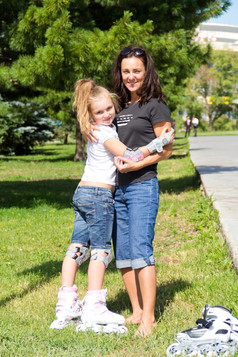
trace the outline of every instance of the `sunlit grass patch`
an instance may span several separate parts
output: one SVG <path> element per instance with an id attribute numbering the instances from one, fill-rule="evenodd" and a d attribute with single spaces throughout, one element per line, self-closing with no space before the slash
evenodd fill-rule
<path id="1" fill-rule="evenodd" d="M 49 330 L 49 325 L 55 317 L 55 307 L 58 290 L 61 283 L 61 267 L 66 249 L 70 241 L 74 217 L 71 200 L 83 170 L 84 163 L 73 163 L 74 145 L 49 145 L 37 149 L 33 156 L 4 159 L 0 160 L 0 205 L 0 277 L 1 281 L 0 298 L 0 356 L 79 356 L 100 357 L 133 356 L 164 357 L 169 344 L 173 342 L 177 332 L 195 326 L 196 319 L 200 317 L 205 304 L 219 304 L 233 309 L 234 314 L 238 316 L 237 292 L 238 294 L 237 275 L 227 251 L 226 243 L 220 237 L 217 212 L 213 209 L 211 201 L 202 196 L 197 175 L 190 160 L 187 139 L 176 139 L 172 158 L 158 164 L 158 176 L 160 183 L 160 205 L 157 217 L 154 242 L 157 276 L 156 318 L 158 325 L 147 339 L 132 339 L 137 326 L 128 326 L 128 335 L 97 335 L 91 332 L 77 334 L 74 326 L 60 331 Z M 108 290 L 108 308 L 127 317 L 132 313 L 128 296 L 123 285 L 120 272 L 116 269 L 114 260 L 109 266 L 105 276 L 105 286 Z M 80 299 L 84 298 L 87 288 L 87 272 L 88 262 L 84 262 L 77 274 L 76 279 Z"/>

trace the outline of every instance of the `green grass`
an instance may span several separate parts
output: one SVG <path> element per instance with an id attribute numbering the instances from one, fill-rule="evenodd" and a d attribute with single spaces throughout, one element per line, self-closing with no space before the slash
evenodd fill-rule
<path id="1" fill-rule="evenodd" d="M 238 130 L 224 131 L 218 130 L 220 131 L 200 131 L 198 128 L 197 135 L 200 136 L 237 136 L 238 134 Z M 176 136 L 180 137 L 184 137 L 184 129 L 183 131 L 179 131 Z M 190 136 L 193 137 L 194 133 L 193 134 L 193 129 L 191 129 Z"/>
<path id="2" fill-rule="evenodd" d="M 212 131 L 202 132 L 198 132 L 198 135 L 205 136 L 237 136 L 238 134 L 238 130 L 234 130 L 232 131 Z M 190 133 L 193 135 L 193 132 Z"/>
<path id="3" fill-rule="evenodd" d="M 61 266 L 65 251 L 70 241 L 74 217 L 71 202 L 74 190 L 82 174 L 84 163 L 73 163 L 74 144 L 65 146 L 57 144 L 37 148 L 33 154 L 25 157 L 9 157 L 0 159 L 0 277 L 1 281 L 0 298 L 0 356 L 7 356 L 90 356 L 104 357 L 109 356 L 136 356 L 161 357 L 166 356 L 166 349 L 175 339 L 176 333 L 186 328 L 193 327 L 205 304 L 219 304 L 233 309 L 234 314 L 238 317 L 237 292 L 238 294 L 237 275 L 219 232 L 218 217 L 217 212 L 213 210 L 211 201 L 202 196 L 194 167 L 190 160 L 187 139 L 182 138 L 175 141 L 173 155 L 169 160 L 159 163 L 158 167 L 161 195 L 154 242 L 155 250 L 157 277 L 156 319 L 159 325 L 147 339 L 133 339 L 136 326 L 129 326 L 128 335 L 97 335 L 91 332 L 77 334 L 73 326 L 61 331 L 50 330 L 49 325 L 54 320 L 56 299 L 60 284 Z M 113 262 L 109 265 L 105 278 L 105 286 L 108 290 L 108 308 L 127 317 L 130 313 L 130 303 L 122 282 L 120 273 Z M 79 289 L 79 297 L 83 298 L 87 288 L 87 262 L 85 262 L 77 273 L 76 282 Z"/>

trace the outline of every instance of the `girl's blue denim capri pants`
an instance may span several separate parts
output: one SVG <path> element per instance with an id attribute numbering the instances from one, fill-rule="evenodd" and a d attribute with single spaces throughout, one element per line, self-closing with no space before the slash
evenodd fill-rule
<path id="1" fill-rule="evenodd" d="M 113 194 L 110 189 L 90 186 L 78 186 L 75 191 L 73 198 L 73 203 L 75 215 L 75 218 L 72 236 L 71 243 L 79 243 L 87 247 L 91 246 L 91 249 L 111 249 L 111 239 L 114 216 L 114 205 Z"/>
<path id="2" fill-rule="evenodd" d="M 113 235 L 114 251 L 116 259 L 116 265 L 118 269 L 130 267 L 133 269 L 137 269 L 156 264 L 153 254 L 153 246 L 154 230 L 159 204 L 159 187 L 157 177 L 153 178 L 153 179 L 127 185 L 123 185 L 116 188 L 114 199 L 115 201 L 115 219 Z"/>

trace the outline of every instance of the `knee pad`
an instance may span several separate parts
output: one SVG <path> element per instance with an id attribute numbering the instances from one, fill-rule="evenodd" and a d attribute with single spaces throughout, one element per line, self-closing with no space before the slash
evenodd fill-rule
<path id="1" fill-rule="evenodd" d="M 82 247 L 68 247 L 68 249 L 66 253 L 66 256 L 68 256 L 75 260 L 77 264 L 78 267 L 85 261 L 87 260 L 89 255 L 88 252 L 88 248 L 84 246 L 80 246 Z M 80 255 L 77 254 L 80 253 Z"/>
<path id="2" fill-rule="evenodd" d="M 112 253 L 111 249 L 93 249 L 91 252 L 91 260 L 99 260 L 103 262 L 106 268 L 107 268 L 112 259 Z M 105 256 L 99 254 L 103 254 L 104 253 L 108 254 Z"/>

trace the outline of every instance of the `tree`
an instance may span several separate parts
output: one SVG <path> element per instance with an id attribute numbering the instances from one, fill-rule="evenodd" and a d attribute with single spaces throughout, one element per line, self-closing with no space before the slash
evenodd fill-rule
<path id="1" fill-rule="evenodd" d="M 231 1 L 223 0 L 225 1 L 209 1 L 199 0 L 195 1 L 191 0 L 168 0 L 166 1 L 160 0 L 132 0 L 97 0 L 93 1 L 83 1 L 82 12 L 80 12 L 77 5 L 77 1 L 72 1 L 69 12 L 74 13 L 73 20 L 74 24 L 80 27 L 85 27 L 85 24 L 89 24 L 89 28 L 92 23 L 96 27 L 104 31 L 109 29 L 118 19 L 122 18 L 125 11 L 131 12 L 133 14 L 132 21 L 137 21 L 141 24 L 145 23 L 148 19 L 152 21 L 154 26 L 153 34 L 161 34 L 181 29 L 190 30 L 195 29 L 200 23 L 209 19 L 209 18 L 219 16 L 222 12 L 227 10 L 231 3 Z"/>
<path id="2" fill-rule="evenodd" d="M 214 51 L 212 56 L 211 61 L 208 65 L 203 65 L 197 72 L 195 77 L 190 80 L 188 87 L 188 96 L 191 101 L 198 101 L 200 106 L 203 105 L 203 113 L 207 115 L 209 123 L 210 130 L 214 130 L 214 123 L 223 116 L 224 120 L 228 114 L 234 112 L 234 107 L 233 102 L 237 97 L 238 69 L 238 54 L 233 52 L 219 51 Z"/>
<path id="3" fill-rule="evenodd" d="M 78 78 L 89 77 L 110 88 L 111 84 L 111 70 L 114 58 L 120 49 L 130 43 L 137 43 L 145 46 L 151 53 L 157 66 L 163 87 L 168 96 L 168 103 L 171 109 L 175 110 L 182 97 L 186 78 L 193 75 L 200 64 L 206 60 L 209 52 L 193 43 L 192 39 L 195 27 L 202 21 L 212 16 L 218 15 L 229 7 L 230 1 L 226 0 L 214 1 L 169 0 L 165 2 L 161 0 L 143 0 L 139 2 L 134 0 L 75 0 L 49 0 L 25 2 L 22 0 L 22 8 L 20 12 L 18 5 L 12 0 L 14 10 L 13 23 L 4 11 L 3 15 L 5 30 L 4 37 L 8 50 L 15 54 L 12 62 L 3 61 L 5 65 L 0 68 L 0 85 L 4 98 L 11 96 L 15 98 L 30 97 L 47 98 L 43 100 L 48 113 L 54 113 L 54 118 L 62 121 L 65 128 L 70 123 L 75 126 L 75 118 L 71 110 L 71 95 L 74 83 Z M 78 129 L 77 131 L 77 141 L 80 152 L 76 150 L 75 159 L 83 160 L 85 156 Z M 54 90 L 57 94 L 58 104 L 53 100 L 48 100 Z"/>
<path id="4" fill-rule="evenodd" d="M 32 149 L 36 144 L 40 144 L 52 139 L 54 135 L 55 122 L 46 116 L 46 113 L 42 106 L 36 103 L 26 103 L 13 101 L 11 102 L 0 102 L 0 142 L 1 146 L 0 153 L 5 154 L 14 153 L 18 155 L 29 154 Z"/>

